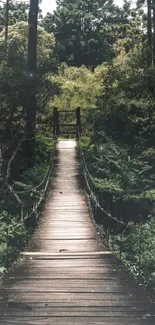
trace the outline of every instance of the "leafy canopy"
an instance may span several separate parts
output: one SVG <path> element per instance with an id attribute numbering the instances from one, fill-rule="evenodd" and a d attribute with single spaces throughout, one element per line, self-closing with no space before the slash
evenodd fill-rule
<path id="1" fill-rule="evenodd" d="M 52 14 L 48 13 L 43 21 L 43 25 L 47 31 L 54 32 L 56 40 L 56 47 L 58 58 L 60 62 L 65 62 L 69 65 L 79 66 L 84 65 L 94 68 L 99 64 L 106 60 L 108 61 L 112 58 L 114 54 L 112 46 L 113 42 L 113 36 L 109 32 L 103 33 L 103 27 L 118 25 L 119 22 L 124 23 L 127 21 L 126 12 L 128 8 L 121 9 L 114 4 L 113 0 L 98 0 L 94 1 L 88 0 L 79 0 L 75 1 L 69 0 L 58 0 L 56 11 Z"/>

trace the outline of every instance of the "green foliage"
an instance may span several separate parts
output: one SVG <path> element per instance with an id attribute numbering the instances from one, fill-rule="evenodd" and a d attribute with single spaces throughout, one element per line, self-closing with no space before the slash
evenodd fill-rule
<path id="1" fill-rule="evenodd" d="M 103 34 L 102 31 L 104 26 L 106 28 L 112 26 L 127 22 L 127 18 L 126 14 L 129 8 L 123 8 L 121 9 L 117 6 L 115 6 L 114 2 L 110 0 L 106 1 L 96 1 L 90 2 L 89 0 L 83 1 L 84 0 L 78 1 L 65 0 L 61 1 L 57 1 L 57 6 L 56 11 L 52 14 L 48 14 L 43 20 L 43 27 L 49 32 L 54 32 L 56 40 L 56 50 L 60 62 L 65 62 L 69 65 L 73 66 L 78 66 L 85 65 L 93 68 L 100 64 L 105 60 L 109 61 L 113 57 L 114 53 L 112 46 L 114 42 L 115 37 L 108 32 Z"/>
<path id="2" fill-rule="evenodd" d="M 90 147 L 90 138 L 87 136 L 84 137 L 83 135 L 81 139 L 80 137 L 80 147 L 85 150 L 87 149 L 88 151 Z"/>
<path id="3" fill-rule="evenodd" d="M 28 19 L 28 12 L 29 4 L 23 2 L 17 3 L 10 2 L 9 5 L 9 20 L 8 18 L 9 25 L 12 25 L 17 23 L 18 22 L 23 21 L 27 21 Z M 5 3 L 2 7 L 0 4 L 0 13 L 1 29 L 3 29 L 5 25 L 5 18 L 6 6 Z"/>
<path id="4" fill-rule="evenodd" d="M 128 54 L 123 54 L 117 57 L 109 66 L 103 79 L 102 95 L 98 100 L 97 107 L 98 105 L 98 110 L 94 116 L 93 120 L 94 136 L 98 136 L 99 132 L 103 131 L 115 141 L 131 150 L 132 155 L 135 152 L 139 153 L 148 147 L 152 147 L 154 142 L 154 136 L 155 132 L 154 125 L 154 96 L 149 92 L 147 87 L 148 79 L 145 62 L 145 55 L 142 60 L 143 53 L 144 55 L 142 46 L 137 46 Z M 153 70 L 149 73 L 153 75 Z"/>
<path id="5" fill-rule="evenodd" d="M 46 185 L 49 179 L 49 168 L 52 152 L 54 153 L 54 144 L 53 139 L 43 137 L 38 135 L 36 143 L 36 164 L 31 168 L 24 169 L 24 166 L 18 167 L 18 174 L 14 173 L 14 179 L 12 182 L 12 190 L 17 194 L 23 205 L 22 207 L 11 192 L 1 191 L 0 210 L 0 273 L 4 273 L 10 266 L 13 261 L 18 257 L 19 253 L 27 244 L 28 240 L 36 225 L 38 215 L 41 209 L 41 204 L 36 209 L 37 202 L 42 202 L 43 199 L 46 192 Z"/>
<path id="6" fill-rule="evenodd" d="M 28 24 L 25 22 L 19 22 L 9 27 L 7 52 L 7 62 L 1 61 L 0 66 L 0 99 L 1 103 L 0 112 L 1 117 L 0 126 L 1 133 L 0 134 L 0 143 L 5 149 L 10 142 L 13 149 L 18 141 L 18 138 L 24 138 L 25 128 L 25 110 L 26 108 L 28 95 L 30 90 L 31 78 L 27 71 L 27 52 Z M 51 71 L 56 69 L 54 51 L 55 42 L 53 34 L 48 34 L 42 27 L 38 27 L 38 48 L 37 85 L 37 128 L 40 129 L 40 124 L 45 118 L 49 120 L 49 114 L 51 118 L 51 112 L 47 111 L 49 101 L 59 90 L 59 86 L 54 77 L 53 78 L 49 77 Z M 3 30 L 0 34 L 0 56 L 3 61 L 4 58 L 5 37 Z M 12 149 L 3 154 L 8 158 L 9 154 L 12 154 Z"/>
<path id="7" fill-rule="evenodd" d="M 51 129 L 51 122 L 49 116 L 51 117 L 51 112 L 47 108 L 49 100 L 59 91 L 59 85 L 54 76 L 51 76 L 51 71 L 55 73 L 57 69 L 54 51 L 55 41 L 53 34 L 45 31 L 43 27 L 38 27 L 37 67 L 37 131 L 39 135 L 36 140 L 36 159 L 34 167 L 27 169 L 23 155 L 25 140 L 25 114 L 28 95 L 30 91 L 31 81 L 31 76 L 27 71 L 27 52 L 28 40 L 27 5 L 14 4 L 10 3 L 8 36 L 7 45 L 7 57 L 5 57 L 6 44 L 5 41 L 5 28 L 1 25 L 0 32 L 0 100 L 1 104 L 0 111 L 0 149 L 2 149 L 2 167 L 0 163 L 0 188 L 1 186 L 0 201 L 0 272 L 3 273 L 15 259 L 20 251 L 27 241 L 30 230 L 34 229 L 37 217 L 36 202 L 42 202 L 49 177 L 49 163 L 53 146 L 53 142 L 40 135 L 44 129 L 40 125 L 43 121 L 48 120 Z M 4 8 L 0 8 L 1 22 L 3 26 L 4 23 Z M 22 217 L 28 214 L 31 218 L 22 223 Z M 51 137 L 51 130 L 47 129 L 46 135 Z M 22 141 L 17 152 L 16 149 L 20 141 Z M 33 189 L 40 184 L 38 191 Z M 6 182 L 11 190 L 6 189 Z M 8 173 L 6 180 L 6 170 Z M 35 207 L 35 214 L 33 211 Z"/>
<path id="8" fill-rule="evenodd" d="M 53 138 L 47 138 L 43 136 L 37 136 L 36 141 L 36 159 L 35 164 L 32 168 L 28 168 L 23 171 L 22 169 L 20 172 L 20 180 L 14 182 L 15 186 L 19 188 L 23 187 L 28 188 L 32 186 L 33 187 L 39 185 L 43 179 L 46 172 L 48 168 L 49 163 L 53 148 L 54 148 L 54 142 Z"/>
<path id="9" fill-rule="evenodd" d="M 51 130 L 52 118 L 53 110 L 51 110 L 51 103 L 54 99 L 54 97 L 59 95 L 61 91 L 61 86 L 57 77 L 57 75 L 51 74 L 50 72 L 45 74 L 38 80 L 37 90 L 38 88 L 37 95 L 37 104 L 38 108 L 37 113 L 37 129 L 38 127 L 40 133 L 46 134 L 51 135 Z"/>
<path id="10" fill-rule="evenodd" d="M 121 249 L 121 256 L 124 261 L 130 269 L 132 273 L 142 281 L 146 285 L 151 287 L 155 289 L 154 273 L 155 261 L 155 220 L 152 216 L 147 219 L 147 222 L 142 225 L 137 225 L 139 224 L 129 226 L 126 228 L 122 235 L 117 235 L 114 239 L 115 250 L 119 252 Z"/>
<path id="11" fill-rule="evenodd" d="M 90 138 L 81 138 L 80 145 L 84 153 L 86 163 L 93 179 L 90 183 L 91 194 L 88 189 L 93 209 L 94 207 L 92 192 L 97 197 L 101 207 L 104 210 L 96 209 L 94 211 L 96 220 L 100 223 L 99 229 L 108 241 L 110 247 L 124 262 L 132 273 L 143 283 L 147 286 L 155 289 L 155 230 L 154 207 L 155 192 L 154 185 L 154 173 L 152 173 L 152 167 L 147 159 L 154 153 L 154 148 L 149 148 L 143 154 L 144 160 L 139 157 L 130 157 L 126 150 L 116 144 L 108 137 L 104 134 L 100 134 L 100 143 L 95 142 L 92 146 Z M 151 212 L 153 216 L 148 216 Z M 114 218 L 112 220 L 108 215 Z"/>
<path id="12" fill-rule="evenodd" d="M 28 239 L 29 235 L 28 231 L 26 232 L 24 225 L 19 223 L 19 217 L 14 217 L 6 212 L 2 211 L 0 215 L 0 235 L 1 233 L 0 240 L 0 277 L 5 272 L 10 265 L 17 257 L 22 248 L 26 243 Z"/>
<path id="13" fill-rule="evenodd" d="M 101 189 L 111 188 L 119 190 L 125 193 L 132 193 L 132 191 L 138 191 L 142 192 L 149 187 L 153 187 L 155 179 L 153 175 L 149 180 L 148 177 L 152 171 L 152 167 L 149 163 L 145 155 L 145 160 L 140 156 L 130 156 L 127 150 L 126 150 L 115 143 L 103 133 L 100 133 L 100 142 L 98 142 L 98 138 L 92 145 L 90 141 L 85 142 L 81 139 L 82 146 L 83 148 L 87 146 L 86 159 L 90 165 L 90 169 L 95 181 L 97 186 Z"/>
<path id="14" fill-rule="evenodd" d="M 28 23 L 21 21 L 9 27 L 8 39 L 7 50 L 7 59 L 9 67 L 15 68 L 19 71 L 21 71 L 23 75 L 26 73 L 27 55 L 28 33 Z M 51 66 L 50 60 L 52 61 L 53 54 L 55 42 L 53 34 L 47 33 L 42 27 L 38 26 L 38 40 L 37 55 L 38 69 L 38 73 L 47 69 L 46 71 L 49 71 L 49 62 Z M 4 57 L 5 37 L 5 31 L 3 30 L 0 34 L 0 55 L 1 61 Z"/>
<path id="15" fill-rule="evenodd" d="M 74 67 L 69 67 L 66 65 L 62 64 L 60 67 L 58 76 L 57 77 L 58 82 L 61 88 L 61 93 L 53 97 L 55 98 L 51 102 L 51 106 L 61 109 L 67 108 L 68 109 L 74 109 L 78 107 L 82 109 L 87 109 L 96 107 L 96 103 L 97 99 L 101 94 L 101 79 L 104 73 L 105 68 L 101 66 L 95 69 L 94 73 L 89 69 L 84 66 L 78 68 Z"/>
<path id="16" fill-rule="evenodd" d="M 50 158 L 52 150 L 54 146 L 54 142 L 53 138 L 47 138 L 44 136 L 40 136 L 42 135 L 38 136 L 37 135 L 36 142 L 36 162 L 41 165 L 45 164 L 45 165 L 49 163 Z"/>
<path id="17" fill-rule="evenodd" d="M 147 69 L 147 50 L 143 32 L 140 27 L 142 23 L 142 16 L 138 17 L 133 13 L 134 19 L 126 26 L 119 26 L 111 32 L 118 36 L 114 46 L 116 56 L 109 64 L 105 63 L 102 67 L 104 73 L 100 75 L 101 93 L 96 102 L 96 109 L 89 110 L 87 117 L 87 123 L 89 123 L 92 129 L 92 133 L 87 141 L 81 139 L 80 144 L 84 152 L 87 166 L 91 176 L 92 177 L 88 177 L 92 193 L 89 193 L 96 219 L 101 225 L 100 227 L 105 237 L 109 239 L 109 244 L 112 249 L 114 247 L 116 251 L 122 258 L 132 272 L 137 277 L 148 286 L 155 286 L 155 265 L 154 234 L 155 230 L 154 211 L 155 187 L 154 188 L 155 176 L 154 140 L 155 132 L 154 113 L 155 109 L 154 102 L 154 67 Z M 150 81 L 152 87 L 148 87 L 148 76 Z M 106 32 L 103 28 L 103 33 Z M 109 238 L 108 233 L 111 234 Z"/>
<path id="18" fill-rule="evenodd" d="M 21 176 L 22 180 L 24 183 L 25 184 L 29 185 L 33 185 L 35 186 L 39 184 L 42 180 L 46 171 L 46 167 L 44 166 L 39 166 L 37 165 L 24 171 L 22 175 Z"/>

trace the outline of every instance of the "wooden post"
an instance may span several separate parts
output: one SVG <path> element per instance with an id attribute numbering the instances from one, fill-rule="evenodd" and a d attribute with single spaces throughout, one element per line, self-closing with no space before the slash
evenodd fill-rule
<path id="1" fill-rule="evenodd" d="M 57 108 L 57 112 L 56 116 L 57 120 L 56 129 L 56 136 L 59 137 L 60 133 L 59 119 L 59 112 Z"/>
<path id="2" fill-rule="evenodd" d="M 55 137 L 59 136 L 60 131 L 59 126 L 59 112 L 57 108 L 54 108 L 53 115 L 53 136 Z"/>
<path id="3" fill-rule="evenodd" d="M 76 108 L 76 136 L 78 140 L 81 135 L 81 119 L 80 108 L 78 108 L 80 107 Z"/>

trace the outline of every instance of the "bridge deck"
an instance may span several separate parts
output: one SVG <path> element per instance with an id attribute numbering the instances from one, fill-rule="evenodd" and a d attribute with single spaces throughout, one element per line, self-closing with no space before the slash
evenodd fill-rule
<path id="1" fill-rule="evenodd" d="M 151 305 L 149 298 L 142 291 L 117 258 L 107 252 L 106 249 L 100 241 L 95 228 L 91 220 L 84 193 L 80 186 L 78 179 L 78 173 L 76 157 L 76 143 L 73 141 L 59 141 L 58 146 L 58 161 L 55 178 L 52 181 L 51 190 L 45 208 L 44 215 L 33 237 L 28 250 L 24 255 L 23 259 L 18 264 L 10 273 L 8 277 L 4 282 L 0 291 L 0 324 L 7 325 L 13 324 L 46 325 L 77 325 L 81 324 L 90 325 L 139 325 L 155 324 L 155 318 L 151 312 L 155 310 Z"/>

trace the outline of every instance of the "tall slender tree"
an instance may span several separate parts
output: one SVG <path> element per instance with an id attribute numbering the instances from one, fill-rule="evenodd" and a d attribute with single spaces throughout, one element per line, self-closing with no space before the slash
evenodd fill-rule
<path id="1" fill-rule="evenodd" d="M 148 50 L 148 54 L 147 58 L 148 68 L 152 67 L 152 65 L 155 65 L 155 0 L 137 0 L 137 7 L 140 8 L 146 5 L 147 9 L 147 38 Z"/>
<path id="2" fill-rule="evenodd" d="M 155 65 L 155 0 L 152 0 L 153 14 L 153 65 Z"/>
<path id="3" fill-rule="evenodd" d="M 5 19 L 5 58 L 7 61 L 7 46 L 8 32 L 8 26 L 9 20 L 8 22 L 9 18 L 9 0 L 6 0 L 6 4 Z"/>
<path id="4" fill-rule="evenodd" d="M 153 63 L 152 58 L 152 2 L 151 0 L 147 0 L 147 21 L 148 37 L 148 67 L 151 67 L 152 65 L 152 61 Z"/>
<path id="5" fill-rule="evenodd" d="M 27 141 L 26 150 L 27 160 L 29 163 L 34 160 L 32 159 L 35 155 L 35 144 L 36 122 L 36 108 L 37 104 L 36 99 L 36 83 L 37 61 L 37 28 L 38 6 L 38 0 L 30 0 L 29 21 L 29 26 L 28 47 L 28 75 L 27 73 L 28 79 L 28 94 L 27 98 L 26 117 L 26 135 Z"/>

